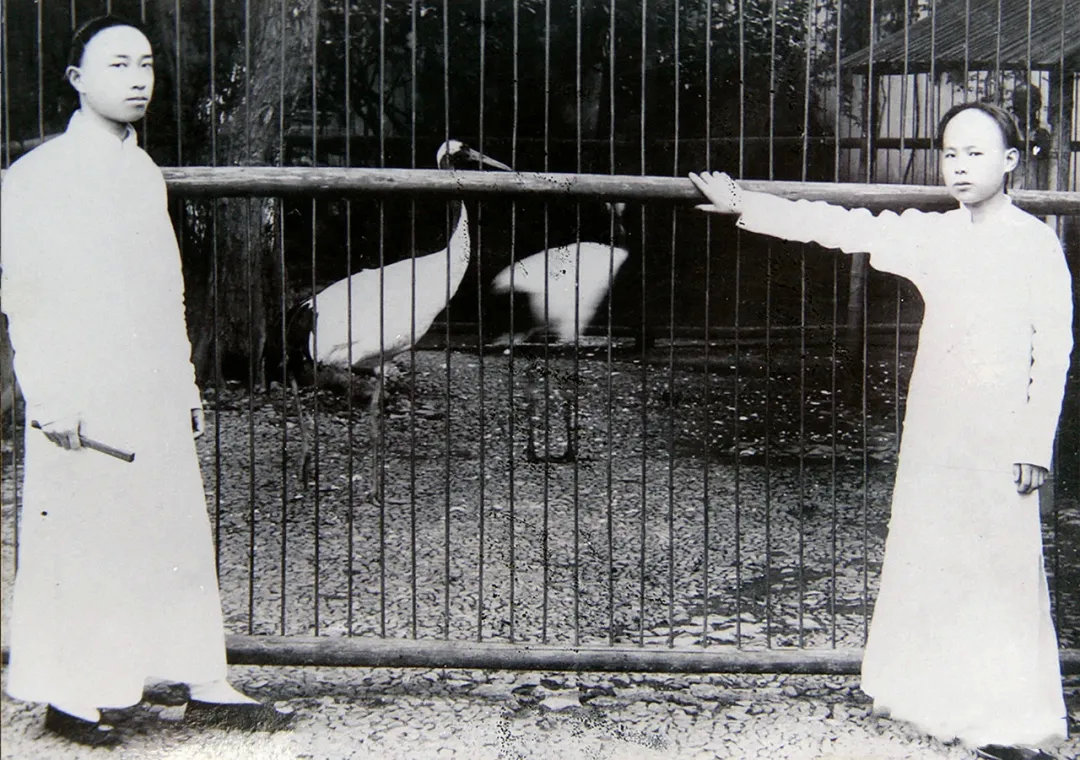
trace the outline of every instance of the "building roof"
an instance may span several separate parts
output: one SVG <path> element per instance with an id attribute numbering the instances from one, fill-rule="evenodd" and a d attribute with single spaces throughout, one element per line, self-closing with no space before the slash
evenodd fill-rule
<path id="1" fill-rule="evenodd" d="M 931 14 L 909 25 L 906 44 L 903 29 L 876 42 L 873 47 L 873 67 L 877 73 L 896 73 L 904 70 L 906 58 L 908 72 L 926 72 L 933 65 L 938 70 L 967 66 L 968 70 L 1039 70 L 1058 69 L 1064 59 L 1066 70 L 1080 68 L 1080 0 L 938 0 Z M 845 57 L 840 63 L 844 70 L 866 70 L 870 57 L 870 47 Z"/>

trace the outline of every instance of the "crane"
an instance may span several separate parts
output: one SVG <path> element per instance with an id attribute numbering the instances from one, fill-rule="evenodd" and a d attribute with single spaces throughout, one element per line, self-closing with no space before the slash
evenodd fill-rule
<path id="1" fill-rule="evenodd" d="M 520 338 L 527 338 L 535 329 L 554 336 L 559 343 L 572 343 L 580 339 L 610 290 L 616 275 L 629 256 L 622 218 L 626 204 L 606 204 L 610 242 L 576 241 L 537 252 L 508 266 L 493 279 L 491 287 L 495 293 L 524 293 L 537 326 Z M 526 454 L 529 461 L 569 462 L 576 457 L 571 404 L 562 399 L 562 417 L 566 432 L 564 452 L 557 456 L 536 454 L 534 420 L 538 394 L 543 390 L 561 396 L 565 396 L 566 373 L 549 366 L 545 360 L 534 357 L 526 367 L 524 374 L 527 404 L 528 440 Z M 545 398 L 545 410 L 549 409 L 550 399 Z"/>
<path id="2" fill-rule="evenodd" d="M 376 390 L 370 402 L 372 452 L 376 451 L 381 429 L 381 412 L 384 387 L 384 365 L 396 355 L 409 349 L 425 334 L 456 292 L 470 264 L 472 248 L 468 216 L 463 200 L 454 200 L 452 204 L 451 232 L 446 249 L 420 256 L 410 256 L 381 267 L 361 270 L 328 286 L 297 306 L 290 317 L 287 332 L 290 358 L 345 370 L 375 370 Z M 510 167 L 484 155 L 457 140 L 447 140 L 437 150 L 436 163 L 440 169 L 468 169 L 486 166 L 509 172 Z M 369 496 L 377 493 L 377 460 L 373 458 L 374 475 Z"/>
<path id="3" fill-rule="evenodd" d="M 492 281 L 492 290 L 497 293 L 517 292 L 527 294 L 532 315 L 538 326 L 554 333 L 559 341 L 569 343 L 580 337 L 608 293 L 615 276 L 628 257 L 624 230 L 621 219 L 626 204 L 604 204 L 613 218 L 614 234 L 610 243 L 577 241 L 532 254 L 505 268 Z"/>

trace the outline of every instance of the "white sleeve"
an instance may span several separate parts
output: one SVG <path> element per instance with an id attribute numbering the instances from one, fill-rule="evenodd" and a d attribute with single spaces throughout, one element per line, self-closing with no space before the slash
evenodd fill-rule
<path id="1" fill-rule="evenodd" d="M 872 266 L 879 270 L 896 274 L 917 282 L 926 270 L 932 255 L 931 237 L 926 234 L 932 215 L 911 209 L 899 214 L 888 210 L 875 215 L 865 208 L 849 209 L 820 201 L 793 201 L 769 194 L 743 190 L 743 209 L 737 225 L 743 229 L 797 242 L 813 242 L 827 248 L 838 249 L 846 253 L 870 253 Z"/>
<path id="2" fill-rule="evenodd" d="M 14 361 L 15 371 L 27 405 L 27 418 L 45 423 L 83 413 L 86 388 L 85 346 L 79 335 L 78 299 L 80 272 L 77 262 L 70 261 L 64 231 L 72 224 L 49 213 L 56 203 L 41 184 L 16 166 L 7 172 L 0 195 L 0 240 L 3 310 L 8 316 L 9 333 L 15 354 Z"/>
<path id="3" fill-rule="evenodd" d="M 1073 342 L 1071 277 L 1059 240 L 1050 232 L 1043 244 L 1033 247 L 1025 264 L 1030 272 L 1028 301 L 1031 318 L 1031 354 L 1024 424 L 1020 426 L 1022 432 L 1016 446 L 1014 462 L 1035 464 L 1050 469 L 1055 431 L 1060 413 Z"/>
<path id="4" fill-rule="evenodd" d="M 173 282 L 167 294 L 163 294 L 167 301 L 163 306 L 166 311 L 165 317 L 170 334 L 172 355 L 177 357 L 179 370 L 175 380 L 179 385 L 178 392 L 188 399 L 187 403 L 190 409 L 201 408 L 201 395 L 196 380 L 196 374 L 191 359 L 192 348 L 186 322 L 185 295 L 185 286 L 183 278 L 182 262 L 167 207 L 162 209 L 161 234 L 161 243 L 167 254 L 176 262 L 173 266 Z"/>

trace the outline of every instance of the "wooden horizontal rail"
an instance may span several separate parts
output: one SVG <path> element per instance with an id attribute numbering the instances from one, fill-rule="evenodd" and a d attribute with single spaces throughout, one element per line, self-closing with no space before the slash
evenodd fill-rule
<path id="1" fill-rule="evenodd" d="M 170 193 L 187 197 L 271 197 L 302 196 L 357 197 L 371 195 L 399 195 L 473 199 L 491 198 L 558 202 L 599 201 L 663 202 L 692 203 L 703 199 L 687 178 L 652 176 L 520 172 L 513 173 L 422 169 L 302 167 L 222 167 L 196 166 L 162 168 Z M 748 190 L 768 192 L 792 199 L 822 200 L 841 205 L 875 210 L 913 208 L 940 210 L 957 206 L 944 188 L 919 185 L 741 180 L 740 184 Z M 1080 215 L 1080 192 L 1020 190 L 1010 193 L 1016 205 L 1034 214 Z"/>
<path id="2" fill-rule="evenodd" d="M 718 673 L 723 672 L 770 673 L 820 673 L 841 674 L 858 673 L 861 654 L 858 650 L 741 650 L 730 647 L 714 647 L 696 651 L 650 648 L 581 647 L 453 641 L 430 639 L 389 639 L 328 637 L 252 636 L 228 636 L 227 646 L 229 663 L 253 665 L 298 665 L 578 671 Z"/>
<path id="3" fill-rule="evenodd" d="M 553 201 L 662 201 L 682 203 L 700 202 L 702 197 L 687 178 L 677 177 L 523 172 L 518 173 L 413 169 L 276 167 L 171 167 L 162 169 L 171 193 L 191 197 L 231 197 L 403 195 L 474 199 L 525 199 Z M 944 188 L 915 185 L 903 185 L 747 180 L 740 182 L 746 189 L 770 192 L 784 197 L 809 199 L 874 209 L 903 208 L 945 209 L 957 206 Z M 1080 192 L 1022 190 L 1012 193 L 1015 203 L 1028 211 L 1041 214 L 1080 214 Z"/>
<path id="4" fill-rule="evenodd" d="M 370 638 L 232 635 L 226 638 L 229 662 L 235 664 L 391 667 L 632 672 L 853 674 L 859 673 L 862 651 L 855 649 L 784 649 L 750 650 L 721 646 L 690 650 L 655 647 L 583 647 L 454 641 L 431 639 L 380 639 Z M 1061 653 L 1062 670 L 1068 674 L 1080 673 L 1080 650 L 1063 649 Z"/>

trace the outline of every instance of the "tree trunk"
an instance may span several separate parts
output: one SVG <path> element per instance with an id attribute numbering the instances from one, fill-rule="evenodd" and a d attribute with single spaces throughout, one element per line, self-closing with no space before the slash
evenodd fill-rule
<path id="1" fill-rule="evenodd" d="M 593 4 L 586 13 L 583 22 L 585 33 L 582 40 L 581 67 L 581 130 L 582 138 L 587 140 L 600 138 L 601 106 L 604 101 L 605 70 L 608 60 L 608 49 L 609 9 L 603 7 L 599 4 Z M 589 170 L 595 171 L 593 164 L 597 163 L 594 156 L 590 163 Z"/>
<path id="2" fill-rule="evenodd" d="M 187 261 L 189 330 L 193 337 L 193 360 L 200 380 L 249 379 L 256 388 L 264 386 L 267 342 L 280 326 L 280 303 L 284 275 L 278 262 L 280 216 L 277 200 L 270 198 L 232 199 L 216 201 L 209 228 L 213 243 L 194 260 Z M 282 108 L 287 115 L 310 94 L 310 65 L 312 46 L 312 0 L 293 0 L 283 21 L 278 0 L 252 0 L 250 13 L 251 65 L 250 78 L 234 101 L 221 107 L 216 128 L 217 156 L 211 155 L 210 144 L 204 145 L 199 161 L 219 165 L 275 165 L 280 161 L 278 119 Z M 237 51 L 233 57 L 243 62 L 243 51 Z"/>
<path id="3" fill-rule="evenodd" d="M 0 314 L 0 415 L 4 418 L 3 422 L 6 423 L 6 416 L 11 409 L 16 407 L 21 399 L 21 393 L 13 369 L 13 351 L 10 341 L 7 325 L 7 318 L 6 314 Z"/>

